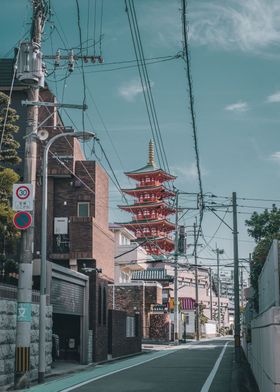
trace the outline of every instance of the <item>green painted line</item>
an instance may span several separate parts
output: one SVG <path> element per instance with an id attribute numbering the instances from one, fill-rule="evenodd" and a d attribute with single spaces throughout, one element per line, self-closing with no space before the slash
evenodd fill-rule
<path id="1" fill-rule="evenodd" d="M 28 391 L 33 392 L 59 392 L 72 387 L 79 384 L 89 381 L 93 381 L 96 379 L 118 372 L 123 371 L 131 367 L 137 366 L 145 363 L 150 361 L 172 353 L 176 351 L 176 349 L 172 350 L 159 351 L 154 353 L 148 354 L 144 360 L 141 355 L 141 359 L 139 356 L 115 362 L 105 365 L 101 365 L 97 366 L 90 370 L 80 372 L 76 374 L 70 376 L 66 376 L 62 379 L 55 380 L 39 385 L 29 388 Z"/>

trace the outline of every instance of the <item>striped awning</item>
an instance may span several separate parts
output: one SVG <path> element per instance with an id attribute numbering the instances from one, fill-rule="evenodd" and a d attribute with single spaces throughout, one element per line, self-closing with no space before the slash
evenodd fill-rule
<path id="1" fill-rule="evenodd" d="M 133 271 L 132 274 L 132 280 L 136 280 L 153 281 L 172 281 L 172 277 L 171 276 L 167 274 L 166 270 L 161 268 L 152 268 L 148 269 L 139 271 Z"/>
<path id="2" fill-rule="evenodd" d="M 187 297 L 180 297 L 179 299 L 181 310 L 193 310 L 195 308 L 194 303 L 195 305 L 195 300 L 193 298 Z"/>

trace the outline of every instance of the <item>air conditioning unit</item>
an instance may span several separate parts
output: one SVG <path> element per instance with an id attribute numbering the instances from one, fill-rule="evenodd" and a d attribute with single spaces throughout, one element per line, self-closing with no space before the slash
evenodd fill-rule
<path id="1" fill-rule="evenodd" d="M 42 61 L 42 54 L 40 50 L 40 45 L 34 42 L 25 41 L 21 43 L 19 50 L 16 76 L 18 80 L 27 85 L 33 86 L 44 87 L 44 81 L 45 69 L 44 65 Z"/>

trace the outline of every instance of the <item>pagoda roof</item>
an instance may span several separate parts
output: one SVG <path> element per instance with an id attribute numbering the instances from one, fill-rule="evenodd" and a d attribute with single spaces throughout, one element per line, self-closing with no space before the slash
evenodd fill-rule
<path id="1" fill-rule="evenodd" d="M 118 223 L 126 227 L 132 227 L 136 228 L 141 226 L 147 226 L 147 224 L 151 226 L 152 225 L 159 225 L 168 226 L 173 229 L 175 229 L 175 224 L 165 219 L 153 220 L 149 220 L 145 219 L 147 220 L 135 220 L 128 222 Z"/>
<path id="2" fill-rule="evenodd" d="M 133 242 L 141 242 L 147 240 L 145 241 L 147 242 L 142 245 L 144 246 L 151 241 L 152 242 L 160 243 L 162 242 L 166 242 L 170 244 L 170 245 L 174 245 L 174 241 L 170 238 L 166 236 L 162 237 L 150 237 L 149 236 L 145 237 L 138 238 Z"/>
<path id="3" fill-rule="evenodd" d="M 118 205 L 119 208 L 125 210 L 132 210 L 140 208 L 140 209 L 145 208 L 157 208 L 162 207 L 162 209 L 168 209 L 173 212 L 177 211 L 176 210 L 174 207 L 168 204 L 163 200 L 161 200 L 157 202 L 138 203 L 131 205 Z"/>
<path id="4" fill-rule="evenodd" d="M 139 193 L 157 191 L 165 191 L 169 194 L 167 195 L 175 196 L 175 192 L 167 188 L 163 185 L 158 185 L 160 186 L 148 186 L 133 188 L 122 189 L 122 191 L 129 194 L 134 193 Z"/>
<path id="5" fill-rule="evenodd" d="M 160 174 L 168 180 L 175 180 L 176 178 L 176 176 L 174 176 L 160 168 L 158 168 L 155 164 L 151 164 L 149 163 L 143 167 L 140 168 L 132 171 L 127 172 L 123 173 L 129 177 L 136 178 L 142 177 L 141 176 L 149 173 L 149 174 L 153 175 Z"/>

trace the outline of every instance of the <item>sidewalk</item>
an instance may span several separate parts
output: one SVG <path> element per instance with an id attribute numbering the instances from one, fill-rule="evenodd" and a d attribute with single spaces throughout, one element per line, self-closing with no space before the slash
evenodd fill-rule
<path id="1" fill-rule="evenodd" d="M 231 390 L 233 392 L 259 392 L 259 389 L 254 377 L 250 366 L 242 350 L 241 356 L 241 360 L 240 364 L 237 364 L 234 360 L 233 363 Z"/>

